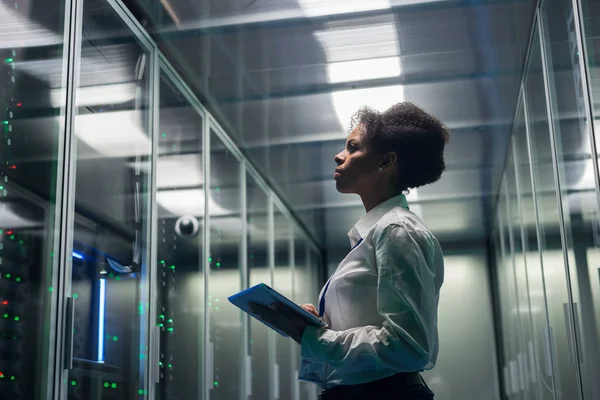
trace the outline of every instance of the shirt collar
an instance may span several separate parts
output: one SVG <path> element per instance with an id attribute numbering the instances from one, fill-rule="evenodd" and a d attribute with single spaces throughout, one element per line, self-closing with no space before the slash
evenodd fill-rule
<path id="1" fill-rule="evenodd" d="M 409 210 L 407 199 L 404 194 L 400 194 L 389 199 L 376 206 L 360 219 L 348 233 L 352 247 L 354 246 L 370 232 L 378 221 L 386 214 L 394 208 L 398 206 Z"/>

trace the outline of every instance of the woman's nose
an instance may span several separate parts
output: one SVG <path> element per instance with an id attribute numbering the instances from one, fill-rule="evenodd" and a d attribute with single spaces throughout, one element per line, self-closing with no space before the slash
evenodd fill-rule
<path id="1" fill-rule="evenodd" d="M 338 153 L 335 157 L 334 155 L 334 159 L 337 165 L 339 165 L 343 163 L 342 153 Z"/>

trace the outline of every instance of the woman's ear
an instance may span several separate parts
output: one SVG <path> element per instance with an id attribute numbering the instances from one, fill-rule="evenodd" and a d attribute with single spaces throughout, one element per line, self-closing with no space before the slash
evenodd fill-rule
<path id="1" fill-rule="evenodd" d="M 380 165 L 380 169 L 382 170 L 386 170 L 392 167 L 396 164 L 397 160 L 397 155 L 395 152 L 391 151 L 387 153 L 386 153 L 383 160 L 382 164 Z"/>

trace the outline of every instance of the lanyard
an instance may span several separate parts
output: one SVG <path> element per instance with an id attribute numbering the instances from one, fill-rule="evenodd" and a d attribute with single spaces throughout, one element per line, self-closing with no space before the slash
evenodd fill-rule
<path id="1" fill-rule="evenodd" d="M 327 282 L 319 303 L 319 317 L 323 317 L 325 309 L 325 296 L 331 281 L 331 276 L 330 278 Z M 361 238 L 352 249 L 353 250 L 361 243 L 363 239 Z"/>

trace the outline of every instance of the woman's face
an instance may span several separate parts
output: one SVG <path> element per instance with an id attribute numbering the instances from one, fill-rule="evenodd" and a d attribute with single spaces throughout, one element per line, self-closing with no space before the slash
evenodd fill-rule
<path id="1" fill-rule="evenodd" d="M 334 176 L 337 190 L 342 193 L 352 193 L 361 195 L 374 190 L 374 186 L 379 185 L 379 180 L 383 177 L 378 173 L 378 169 L 382 162 L 382 157 L 373 150 L 368 147 L 360 126 L 359 124 L 351 133 L 347 139 L 344 150 L 335 156 L 334 159 L 337 165 Z"/>

